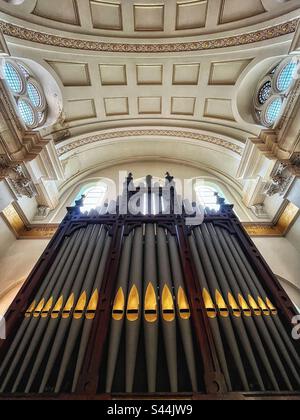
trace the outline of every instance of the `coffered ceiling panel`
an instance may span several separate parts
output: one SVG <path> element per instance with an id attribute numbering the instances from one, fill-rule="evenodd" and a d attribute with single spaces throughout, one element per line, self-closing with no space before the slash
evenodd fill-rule
<path id="1" fill-rule="evenodd" d="M 176 29 L 179 30 L 200 28 L 205 27 L 207 16 L 207 11 L 208 1 L 187 1 L 189 2 L 183 1 L 185 2 L 177 2 L 177 8 Z"/>
<path id="2" fill-rule="evenodd" d="M 88 99 L 84 100 L 71 100 L 67 101 L 66 108 L 65 106 L 66 120 L 70 122 L 78 120 L 84 120 L 91 119 L 96 117 L 96 113 L 95 104 L 93 99 Z"/>
<path id="3" fill-rule="evenodd" d="M 104 98 L 104 101 L 106 116 L 113 116 L 128 115 L 129 113 L 129 105 L 128 98 L 126 97 L 122 97 L 118 98 Z"/>
<path id="4" fill-rule="evenodd" d="M 171 113 L 175 115 L 189 115 L 193 116 L 195 112 L 196 97 L 172 97 L 171 106 Z"/>
<path id="5" fill-rule="evenodd" d="M 164 5 L 134 5 L 134 11 L 135 31 L 164 31 Z"/>
<path id="6" fill-rule="evenodd" d="M 249 64 L 250 64 L 251 60 L 239 60 L 235 61 L 219 62 L 212 63 L 211 68 L 210 75 L 210 79 L 209 81 L 210 85 L 235 85 L 237 81 L 241 74 Z"/>
<path id="7" fill-rule="evenodd" d="M 153 84 L 160 85 L 163 83 L 163 66 L 161 65 L 137 65 L 137 83 L 140 85 L 149 85 Z"/>
<path id="8" fill-rule="evenodd" d="M 162 98 L 160 97 L 139 97 L 138 100 L 138 106 L 139 114 L 161 114 L 162 110 Z"/>
<path id="9" fill-rule="evenodd" d="M 49 1 L 41 0 L 37 0 L 37 2 L 33 12 L 35 15 L 52 20 L 57 21 L 68 24 L 76 25 L 80 24 L 77 1 L 75 0 L 53 0 Z"/>
<path id="10" fill-rule="evenodd" d="M 200 64 L 175 64 L 173 70 L 173 84 L 176 85 L 197 85 L 199 80 L 200 70 Z"/>
<path id="11" fill-rule="evenodd" d="M 83 86 L 90 86 L 91 84 L 88 65 L 89 64 L 81 63 L 64 62 L 52 61 L 54 62 L 48 61 L 48 63 L 55 71 L 60 78 L 64 86 L 68 87 Z"/>
<path id="12" fill-rule="evenodd" d="M 234 114 L 233 116 L 232 104 L 231 100 L 223 99 L 212 98 L 208 98 L 207 100 L 206 98 L 205 108 L 205 112 L 204 116 L 209 118 L 220 119 L 224 120 L 235 121 Z"/>
<path id="13" fill-rule="evenodd" d="M 101 83 L 103 86 L 118 85 L 127 85 L 127 80 L 126 65 L 100 65 L 99 67 L 100 71 Z"/>
<path id="14" fill-rule="evenodd" d="M 93 25 L 94 29 L 103 29 L 108 30 L 106 29 L 117 30 L 122 30 L 122 12 L 121 5 L 116 3 L 112 3 L 101 1 L 95 0 L 97 1 L 90 1 L 91 13 Z"/>
<path id="15" fill-rule="evenodd" d="M 266 11 L 261 0 L 250 0 L 246 1 L 236 0 L 222 0 L 222 3 L 220 17 L 220 23 L 222 24 L 240 20 L 258 15 L 263 13 Z"/>

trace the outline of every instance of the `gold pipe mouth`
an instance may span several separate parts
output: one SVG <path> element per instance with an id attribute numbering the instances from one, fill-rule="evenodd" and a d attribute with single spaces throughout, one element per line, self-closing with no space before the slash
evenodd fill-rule
<path id="1" fill-rule="evenodd" d="M 262 311 L 260 307 L 258 305 L 254 299 L 250 294 L 248 297 L 248 298 L 250 306 L 251 307 L 253 311 L 256 316 L 262 316 Z"/>
<path id="2" fill-rule="evenodd" d="M 116 321 L 120 321 L 123 319 L 125 311 L 125 298 L 124 293 L 122 288 L 120 287 L 116 295 L 113 306 L 112 314 L 112 318 Z"/>
<path id="3" fill-rule="evenodd" d="M 229 305 L 231 308 L 232 312 L 235 317 L 240 318 L 242 314 L 241 308 L 238 305 L 235 299 L 231 293 L 228 293 L 228 299 Z"/>
<path id="4" fill-rule="evenodd" d="M 252 317 L 252 313 L 250 308 L 243 296 L 240 293 L 238 296 L 239 303 L 243 313 L 245 317 Z"/>
<path id="5" fill-rule="evenodd" d="M 191 315 L 190 306 L 185 292 L 182 287 L 179 287 L 178 292 L 178 304 L 179 312 L 181 319 L 186 320 L 190 319 Z"/>
<path id="6" fill-rule="evenodd" d="M 135 322 L 139 319 L 140 309 L 140 302 L 139 293 L 137 288 L 136 285 L 133 285 L 129 294 L 127 306 L 127 320 L 131 322 Z"/>
<path id="7" fill-rule="evenodd" d="M 87 304 L 87 294 L 85 290 L 80 297 L 76 306 L 73 314 L 73 318 L 77 320 L 82 318 Z"/>
<path id="8" fill-rule="evenodd" d="M 269 316 L 271 315 L 271 311 L 270 310 L 265 303 L 261 297 L 258 297 L 258 304 L 262 311 L 265 316 Z"/>
<path id="9" fill-rule="evenodd" d="M 158 318 L 158 307 L 157 296 L 155 292 L 155 289 L 152 283 L 150 282 L 146 290 L 145 297 L 145 301 L 144 312 L 145 320 L 150 323 L 154 323 L 157 322 Z"/>
<path id="10" fill-rule="evenodd" d="M 65 319 L 69 318 L 72 310 L 74 306 L 75 302 L 75 297 L 73 292 L 70 297 L 68 299 L 65 306 L 62 311 L 62 318 Z"/>
<path id="11" fill-rule="evenodd" d="M 204 288 L 203 291 L 203 299 L 207 315 L 210 319 L 215 319 L 217 316 L 217 311 L 212 299 L 207 289 Z"/>
<path id="12" fill-rule="evenodd" d="M 40 316 L 45 305 L 45 299 L 43 298 L 39 303 L 35 309 L 33 313 L 34 318 L 38 318 Z"/>
<path id="13" fill-rule="evenodd" d="M 64 300 L 63 296 L 61 296 L 58 300 L 51 313 L 51 317 L 52 319 L 56 319 L 58 318 L 63 306 Z"/>
<path id="14" fill-rule="evenodd" d="M 166 284 L 163 289 L 162 298 L 162 308 L 163 320 L 167 322 L 172 322 L 174 321 L 176 316 L 175 313 L 175 308 L 173 296 L 169 288 Z"/>
<path id="15" fill-rule="evenodd" d="M 217 289 L 216 292 L 216 302 L 218 309 L 220 313 L 220 316 L 224 318 L 228 318 L 230 314 L 227 306 L 221 294 Z"/>
<path id="16" fill-rule="evenodd" d="M 266 298 L 266 302 L 269 309 L 270 309 L 271 313 L 273 316 L 277 316 L 278 315 L 278 311 L 277 309 L 272 303 L 269 299 L 270 298 Z"/>
<path id="17" fill-rule="evenodd" d="M 41 313 L 41 317 L 43 318 L 47 318 L 50 313 L 51 310 L 53 305 L 53 297 L 51 297 L 43 309 Z"/>
<path id="18" fill-rule="evenodd" d="M 30 318 L 32 314 L 33 313 L 36 306 L 36 301 L 34 300 L 25 313 L 25 318 Z"/>
<path id="19" fill-rule="evenodd" d="M 92 320 L 95 318 L 96 312 L 98 306 L 99 298 L 99 293 L 97 289 L 96 289 L 93 294 L 86 310 L 86 315 L 85 315 L 87 320 Z"/>

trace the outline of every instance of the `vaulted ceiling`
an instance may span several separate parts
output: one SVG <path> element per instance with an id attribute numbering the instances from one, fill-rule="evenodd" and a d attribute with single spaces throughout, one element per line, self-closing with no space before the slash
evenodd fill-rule
<path id="1" fill-rule="evenodd" d="M 262 127 L 257 124 L 252 115 L 252 100 L 255 86 L 264 73 L 288 53 L 299 16 L 299 0 L 209 0 L 205 1 L 147 0 L 102 1 L 98 0 L 40 0 L 8 1 L 0 0 L 0 26 L 6 38 L 12 57 L 36 62 L 48 70 L 57 83 L 62 93 L 62 118 L 53 131 L 60 159 L 64 162 L 75 154 L 85 153 L 85 169 L 113 156 L 116 162 L 124 157 L 124 147 L 117 147 L 113 154 L 110 148 L 113 143 L 117 145 L 124 139 L 132 145 L 125 149 L 138 159 L 143 157 L 143 144 L 145 157 L 150 156 L 149 143 L 152 139 L 152 158 L 181 154 L 183 160 L 191 159 L 234 176 L 247 138 L 258 135 Z M 170 139 L 164 146 L 162 139 Z M 176 148 L 178 142 L 186 146 Z M 224 162 L 224 154 L 228 156 L 228 161 Z"/>

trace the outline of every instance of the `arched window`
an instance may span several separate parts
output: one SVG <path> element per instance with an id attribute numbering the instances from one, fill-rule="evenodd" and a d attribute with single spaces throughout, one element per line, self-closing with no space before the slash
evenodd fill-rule
<path id="1" fill-rule="evenodd" d="M 203 185 L 196 185 L 195 189 L 197 197 L 197 200 L 204 208 L 208 208 L 212 210 L 218 211 L 220 210 L 220 206 L 218 203 L 218 198 L 219 192 L 215 189 L 211 187 Z"/>
<path id="2" fill-rule="evenodd" d="M 41 86 L 30 69 L 18 61 L 9 60 L 5 60 L 3 64 L 3 72 L 5 80 L 15 100 L 17 109 L 20 116 L 28 128 L 33 129 L 40 127 L 44 124 L 47 116 L 47 103 L 44 92 Z"/>
<path id="3" fill-rule="evenodd" d="M 255 115 L 258 122 L 266 127 L 273 127 L 279 119 L 283 111 L 286 99 L 292 88 L 297 77 L 297 73 L 299 68 L 299 59 L 296 57 L 290 58 L 290 57 L 284 60 L 269 72 L 260 82 L 254 97 Z"/>
<path id="4" fill-rule="evenodd" d="M 104 204 L 105 197 L 107 192 L 107 185 L 102 182 L 92 187 L 87 188 L 84 192 L 83 190 L 83 195 L 85 196 L 84 201 L 84 205 L 81 210 L 83 212 L 89 211 L 93 209 L 96 209 L 100 207 Z"/>

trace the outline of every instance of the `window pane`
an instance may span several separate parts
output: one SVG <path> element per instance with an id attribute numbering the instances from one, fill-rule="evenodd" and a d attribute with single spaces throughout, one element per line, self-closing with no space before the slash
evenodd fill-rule
<path id="1" fill-rule="evenodd" d="M 21 99 L 18 103 L 18 106 L 20 114 L 25 123 L 30 126 L 33 126 L 35 121 L 35 117 L 34 112 L 31 106 L 26 102 L 22 100 Z"/>
<path id="2" fill-rule="evenodd" d="M 275 123 L 279 116 L 281 112 L 282 106 L 282 102 L 281 98 L 278 98 L 271 102 L 266 112 L 266 122 L 271 125 Z"/>
<path id="3" fill-rule="evenodd" d="M 23 86 L 21 78 L 16 70 L 10 63 L 6 63 L 4 69 L 4 73 L 6 81 L 9 87 L 12 91 L 14 93 L 19 94 L 23 91 Z"/>
<path id="4" fill-rule="evenodd" d="M 278 90 L 282 92 L 287 90 L 291 85 L 294 79 L 294 76 L 298 66 L 297 62 L 293 61 L 290 62 L 290 63 L 286 65 L 278 77 L 277 82 L 277 86 Z"/>
<path id="5" fill-rule="evenodd" d="M 29 98 L 34 106 L 39 107 L 41 104 L 41 96 L 38 90 L 32 83 L 28 83 L 27 89 Z"/>
<path id="6" fill-rule="evenodd" d="M 265 104 L 265 103 L 269 98 L 271 94 L 272 86 L 271 81 L 269 81 L 265 83 L 260 90 L 258 97 L 258 100 L 261 105 Z"/>

